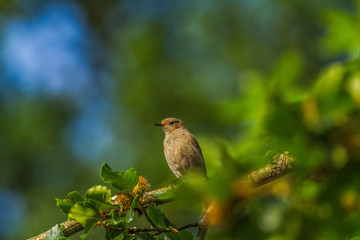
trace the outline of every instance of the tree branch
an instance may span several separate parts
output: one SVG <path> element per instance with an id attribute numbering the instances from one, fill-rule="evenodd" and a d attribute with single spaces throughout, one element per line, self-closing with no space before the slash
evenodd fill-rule
<path id="1" fill-rule="evenodd" d="M 258 187 L 273 181 L 286 174 L 290 172 L 293 167 L 295 162 L 294 158 L 289 155 L 288 156 L 288 152 L 283 152 L 285 153 L 275 155 L 271 163 L 260 169 L 252 172 L 244 177 L 240 178 L 240 187 L 246 184 Z M 168 186 L 163 188 L 162 188 L 145 193 L 143 198 L 142 205 L 153 203 L 159 205 L 164 204 L 170 202 L 174 200 L 173 198 L 161 199 L 157 199 L 152 195 L 164 193 L 168 190 L 173 188 L 173 186 Z M 209 224 L 209 217 L 214 208 L 214 204 L 210 204 L 200 221 L 198 222 L 199 230 L 196 240 L 204 240 Z M 63 234 L 66 238 L 84 229 L 81 224 L 73 220 L 69 220 L 60 224 L 60 226 L 64 227 Z M 46 238 L 46 234 L 51 231 L 51 229 L 35 237 L 28 239 L 29 240 L 43 240 Z M 234 195 L 234 201 L 239 201 L 242 199 L 238 199 Z"/>
<path id="2" fill-rule="evenodd" d="M 285 175 L 290 172 L 293 168 L 295 163 L 295 159 L 288 154 L 288 151 L 283 153 L 279 153 L 274 156 L 271 162 L 264 167 L 258 170 L 254 171 L 242 178 L 238 181 L 235 180 L 237 188 L 244 188 L 245 190 L 240 189 L 241 194 L 236 194 L 229 200 L 230 204 L 230 208 L 233 208 L 235 204 L 242 201 L 252 193 L 248 194 L 250 190 L 261 186 L 265 184 L 273 181 Z M 211 221 L 211 216 L 217 215 L 213 213 L 219 211 L 218 207 L 216 203 L 211 203 L 200 220 L 199 223 L 199 230 L 195 240 L 204 240 L 209 226 Z"/>
<path id="3" fill-rule="evenodd" d="M 251 184 L 257 187 L 261 186 L 265 184 L 273 181 L 279 178 L 288 173 L 293 169 L 295 163 L 295 159 L 294 158 L 290 156 L 288 152 L 283 152 L 285 153 L 279 153 L 274 156 L 271 162 L 271 163 L 260 169 L 252 172 L 241 179 L 246 183 Z"/>

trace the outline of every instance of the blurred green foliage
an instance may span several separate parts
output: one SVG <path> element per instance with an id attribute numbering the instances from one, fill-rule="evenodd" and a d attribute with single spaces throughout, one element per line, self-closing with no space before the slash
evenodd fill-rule
<path id="1" fill-rule="evenodd" d="M 75 85 L 67 87 L 81 97 L 89 96 L 93 100 L 79 104 L 66 94 L 55 95 L 42 90 L 30 94 L 17 85 L 11 76 L 0 75 L 0 206 L 0 239 L 22 239 L 36 235 L 65 220 L 65 216 L 59 212 L 54 201 L 56 197 L 64 198 L 68 192 L 77 189 L 80 193 L 100 182 L 98 170 L 105 160 L 115 169 L 123 171 L 132 166 L 151 183 L 153 189 L 164 186 L 174 179 L 166 164 L 162 150 L 163 133 L 152 125 L 166 117 L 182 118 L 188 128 L 197 138 L 202 148 L 209 176 L 214 182 L 214 193 L 224 200 L 230 194 L 225 187 L 239 177 L 266 164 L 268 152 L 288 152 L 298 160 L 296 173 L 282 178 L 263 189 L 264 196 L 235 211 L 233 216 L 222 229 L 211 230 L 206 239 L 350 239 L 360 236 L 360 176 L 358 172 L 360 165 L 360 64 L 359 51 L 360 1 L 294 1 L 277 0 L 271 1 L 132 1 L 70 1 L 56 4 L 40 1 L 1 1 L 0 6 L 1 27 L 13 21 L 27 21 L 35 17 L 49 5 L 52 12 L 61 4 L 73 7 L 96 44 L 94 48 L 87 49 L 87 57 L 96 59 L 91 66 L 95 75 L 91 83 L 98 91 L 77 89 Z M 106 101 L 106 111 L 95 112 L 95 116 L 106 117 L 105 124 L 113 135 L 105 151 L 93 158 L 80 157 L 73 151 L 71 139 L 74 120 L 89 106 L 93 106 L 99 96 Z M 176 225 L 192 222 L 199 217 L 184 206 L 173 203 L 161 207 Z M 89 234 L 88 239 L 100 239 L 104 233 Z M 0 71 L 5 69 L 6 56 L 2 56 Z M 85 152 L 90 152 L 92 147 L 80 142 Z M 14 199 L 11 204 L 3 199 Z"/>

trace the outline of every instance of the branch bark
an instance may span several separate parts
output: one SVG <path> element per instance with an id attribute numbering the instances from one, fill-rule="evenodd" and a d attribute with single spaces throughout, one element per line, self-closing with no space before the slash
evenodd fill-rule
<path id="1" fill-rule="evenodd" d="M 253 186 L 258 187 L 275 180 L 285 175 L 290 172 L 293 168 L 295 162 L 294 158 L 289 155 L 288 152 L 285 152 L 280 154 L 276 154 L 273 158 L 272 162 L 268 164 L 264 167 L 258 170 L 252 172 L 244 177 L 240 178 L 240 186 L 244 186 L 244 184 Z M 158 205 L 164 204 L 175 200 L 171 198 L 165 199 L 157 199 L 152 195 L 163 193 L 172 188 L 172 186 L 168 186 L 163 188 L 162 188 L 145 193 L 144 198 L 142 204 L 154 203 Z M 205 238 L 207 230 L 209 226 L 209 217 L 214 207 L 214 204 L 210 204 L 200 221 L 198 222 L 199 230 L 197 235 L 196 240 L 202 240 Z M 81 224 L 73 220 L 69 220 L 59 224 L 66 229 L 62 232 L 66 238 L 84 229 Z M 46 239 L 46 235 L 51 231 L 51 229 L 39 235 L 27 240 L 42 240 Z M 234 201 L 241 201 L 235 195 L 234 197 Z"/>

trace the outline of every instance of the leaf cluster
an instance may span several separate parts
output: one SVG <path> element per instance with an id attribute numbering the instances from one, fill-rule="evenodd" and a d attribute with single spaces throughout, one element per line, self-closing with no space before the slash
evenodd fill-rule
<path id="1" fill-rule="evenodd" d="M 145 204 L 143 200 L 145 192 L 149 191 L 150 185 L 144 177 L 138 175 L 135 169 L 131 168 L 124 172 L 118 172 L 113 170 L 105 163 L 101 166 L 100 176 L 105 183 L 109 183 L 119 191 L 113 198 L 111 191 L 108 187 L 101 185 L 96 185 L 89 189 L 83 197 L 78 191 L 73 191 L 69 193 L 66 199 L 56 199 L 58 208 L 67 215 L 69 220 L 75 220 L 83 226 L 85 231 L 80 237 L 84 240 L 95 226 L 99 226 L 105 229 L 105 239 L 123 240 L 138 239 L 144 239 L 148 240 L 157 239 L 162 239 L 161 234 L 165 234 L 168 239 L 192 239 L 194 238 L 191 232 L 183 228 L 179 229 L 166 217 L 164 212 L 157 207 L 154 203 Z M 130 227 L 129 224 L 133 221 L 136 211 L 140 217 L 144 215 L 151 227 L 149 228 L 142 228 Z M 46 240 L 61 239 L 67 239 L 63 233 L 63 229 L 57 225 L 46 236 Z M 159 194 L 159 198 L 164 197 Z"/>

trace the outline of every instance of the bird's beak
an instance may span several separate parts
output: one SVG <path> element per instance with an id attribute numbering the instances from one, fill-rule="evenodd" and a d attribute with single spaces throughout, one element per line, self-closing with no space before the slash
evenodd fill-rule
<path id="1" fill-rule="evenodd" d="M 162 127 L 165 125 L 162 123 L 157 123 L 154 125 Z"/>

